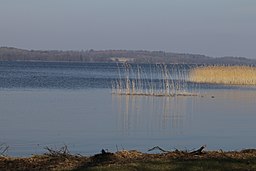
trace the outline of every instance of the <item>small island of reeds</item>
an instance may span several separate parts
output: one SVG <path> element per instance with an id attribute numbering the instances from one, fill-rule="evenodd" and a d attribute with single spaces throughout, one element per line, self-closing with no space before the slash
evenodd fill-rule
<path id="1" fill-rule="evenodd" d="M 197 67 L 191 70 L 190 73 L 190 79 L 192 82 L 203 83 L 223 84 L 234 85 L 256 85 L 256 67 L 254 66 L 205 66 L 201 67 Z"/>
<path id="2" fill-rule="evenodd" d="M 142 66 L 144 65 L 132 65 L 126 63 L 118 67 L 118 71 L 119 79 L 112 82 L 112 93 L 120 95 L 129 95 L 152 96 L 167 96 L 171 97 L 176 96 L 196 96 L 195 88 L 193 86 L 189 86 L 187 81 L 188 79 L 188 69 L 186 65 L 165 65 L 161 64 Z"/>

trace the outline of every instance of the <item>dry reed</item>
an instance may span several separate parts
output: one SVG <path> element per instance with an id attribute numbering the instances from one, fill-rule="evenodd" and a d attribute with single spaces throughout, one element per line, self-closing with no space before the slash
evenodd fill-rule
<path id="1" fill-rule="evenodd" d="M 155 96 L 193 96 L 197 94 L 192 93 L 188 86 L 187 81 L 186 70 L 178 69 L 171 68 L 166 65 L 161 65 L 149 66 L 150 71 L 140 66 L 135 67 L 125 63 L 120 69 L 118 66 L 118 71 L 119 79 L 112 82 L 112 91 L 114 94 L 125 95 L 132 95 Z M 175 75 L 176 79 L 173 78 Z"/>
<path id="2" fill-rule="evenodd" d="M 248 66 L 208 66 L 204 67 L 199 67 L 195 68 L 190 71 L 190 81 L 200 83 L 210 83 L 219 84 L 240 85 L 256 85 L 256 67 Z"/>

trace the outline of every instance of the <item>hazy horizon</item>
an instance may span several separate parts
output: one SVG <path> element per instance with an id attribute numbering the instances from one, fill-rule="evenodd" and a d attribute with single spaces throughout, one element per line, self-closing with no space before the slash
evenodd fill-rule
<path id="1" fill-rule="evenodd" d="M 216 0 L 212 1 L 206 0 L 143 0 L 109 0 L 105 1 L 95 0 L 53 0 L 35 1 L 31 0 L 15 1 L 2 0 L 0 7 L 0 46 L 16 47 L 17 48 L 39 50 L 85 50 L 89 49 L 102 50 L 112 49 L 162 51 L 168 52 L 200 54 L 214 57 L 231 56 L 252 58 L 256 59 L 255 47 L 256 39 L 256 1 L 252 0 Z"/>

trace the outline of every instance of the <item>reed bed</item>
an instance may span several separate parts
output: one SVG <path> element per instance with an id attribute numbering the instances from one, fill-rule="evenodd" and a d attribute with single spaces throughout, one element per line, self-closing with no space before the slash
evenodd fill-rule
<path id="1" fill-rule="evenodd" d="M 181 67 L 172 67 L 169 65 L 151 65 L 146 67 L 138 65 L 136 66 L 128 64 L 124 64 L 118 68 L 119 79 L 112 82 L 112 91 L 114 94 L 125 95 L 132 95 L 155 96 L 189 96 L 196 95 L 196 93 L 192 93 L 191 89 L 189 87 L 187 82 L 188 78 L 187 70 Z"/>
<path id="2" fill-rule="evenodd" d="M 256 85 L 256 67 L 252 66 L 207 66 L 203 67 L 197 67 L 191 70 L 190 73 L 190 81 L 198 83 L 212 83 L 217 84 L 238 85 Z"/>

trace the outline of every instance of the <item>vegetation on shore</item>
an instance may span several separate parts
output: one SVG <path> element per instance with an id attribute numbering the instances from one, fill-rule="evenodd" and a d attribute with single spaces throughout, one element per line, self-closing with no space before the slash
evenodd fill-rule
<path id="1" fill-rule="evenodd" d="M 92 50 L 94 49 L 77 51 L 71 50 L 66 51 L 56 50 L 31 50 L 21 49 L 10 47 L 0 47 L 0 61 L 62 61 L 85 62 L 107 62 L 114 63 L 118 62 L 141 63 L 149 63 L 154 64 L 158 63 L 173 64 L 248 64 L 256 64 L 256 60 L 246 58 L 242 57 L 222 57 L 216 58 L 210 57 L 203 55 L 198 54 L 178 53 L 159 51 L 132 50 Z"/>
<path id="2" fill-rule="evenodd" d="M 219 84 L 240 85 L 256 85 L 256 67 L 250 66 L 207 66 L 205 67 L 198 67 L 191 70 L 190 75 L 190 80 L 194 82 L 201 83 L 210 83 Z"/>
<path id="3" fill-rule="evenodd" d="M 123 150 L 115 153 L 105 152 L 103 149 L 102 153 L 89 157 L 74 155 L 63 151 L 59 152 L 49 151 L 49 153 L 42 155 L 37 155 L 25 158 L 19 158 L 0 156 L 0 170 L 75 170 L 79 171 L 88 170 L 138 170 L 171 170 L 175 171 L 184 170 L 190 170 L 194 171 L 199 170 L 213 170 L 217 171 L 228 170 L 256 170 L 256 149 L 246 149 L 248 150 L 225 152 L 221 151 L 199 151 L 191 152 L 175 150 L 176 151 L 168 151 L 158 154 L 152 154 L 142 153 L 134 150 L 130 151 Z"/>

